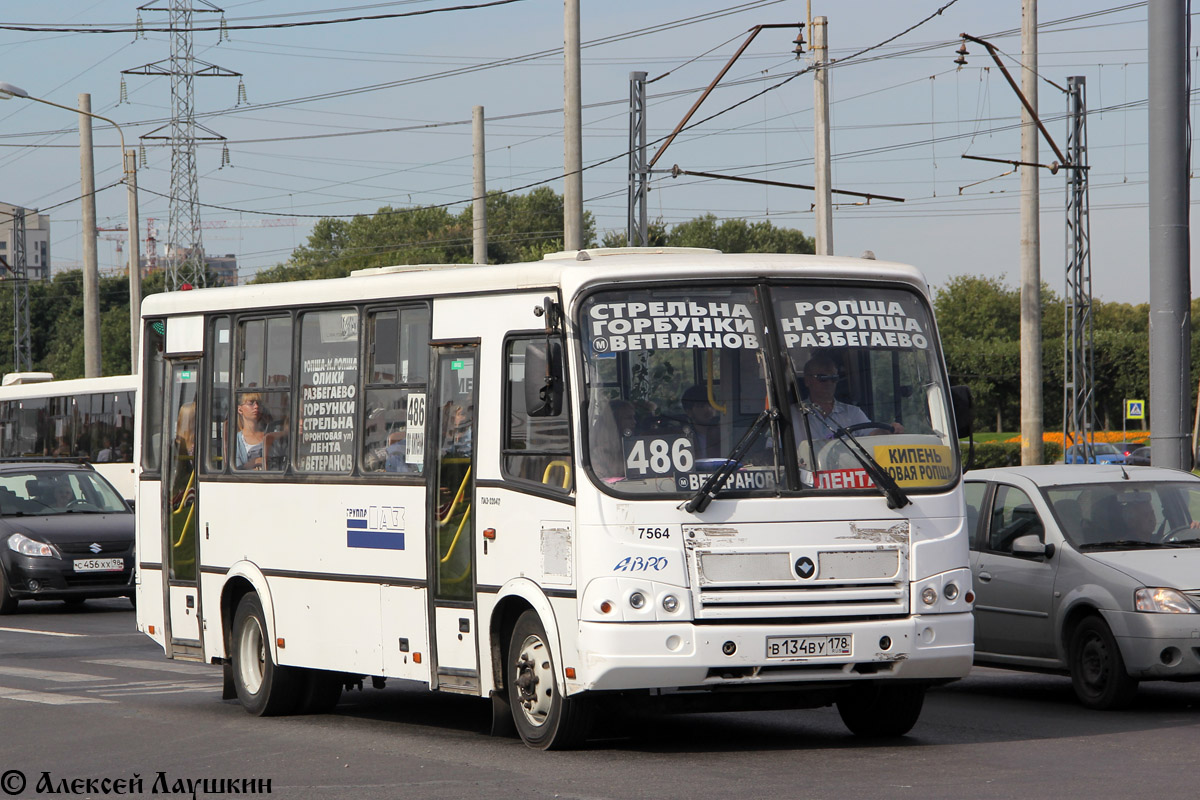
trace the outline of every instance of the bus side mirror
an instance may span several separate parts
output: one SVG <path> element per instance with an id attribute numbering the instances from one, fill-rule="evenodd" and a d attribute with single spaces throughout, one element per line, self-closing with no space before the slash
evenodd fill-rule
<path id="1" fill-rule="evenodd" d="M 551 417 L 561 415 L 563 392 L 562 359 L 562 348 L 561 343 L 552 339 L 529 341 L 526 347 L 524 361 L 524 388 L 526 412 L 531 417 Z"/>
<path id="2" fill-rule="evenodd" d="M 973 399 L 969 387 L 965 385 L 956 385 L 950 389 L 957 436 L 960 440 L 967 438 L 973 433 Z"/>

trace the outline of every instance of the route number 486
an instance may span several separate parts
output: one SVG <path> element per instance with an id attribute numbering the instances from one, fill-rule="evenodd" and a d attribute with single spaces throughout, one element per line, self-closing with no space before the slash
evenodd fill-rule
<path id="1" fill-rule="evenodd" d="M 672 440 L 657 438 L 636 440 L 629 452 L 626 462 L 627 472 L 634 471 L 641 475 L 649 473 L 656 475 L 664 475 L 679 472 L 690 472 L 695 464 L 690 440 L 686 437 L 680 437 Z"/>

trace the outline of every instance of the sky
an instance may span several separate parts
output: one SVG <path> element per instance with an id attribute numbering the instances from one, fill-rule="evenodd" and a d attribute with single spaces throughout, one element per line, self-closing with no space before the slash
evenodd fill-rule
<path id="1" fill-rule="evenodd" d="M 563 1 L 519 0 L 479 8 L 489 0 L 405 0 L 359 3 L 348 0 L 214 0 L 224 13 L 195 13 L 195 27 L 227 24 L 227 38 L 212 30 L 193 33 L 194 57 L 242 76 L 195 78 L 196 121 L 225 140 L 200 143 L 196 157 L 205 249 L 211 254 L 237 254 L 242 281 L 286 259 L 319 218 L 422 205 L 464 209 L 472 194 L 471 107 L 484 105 L 488 190 L 527 190 L 533 184 L 563 190 Z M 977 45 L 961 69 L 953 63 L 961 32 L 992 41 L 1020 76 L 1020 0 L 815 0 L 811 14 L 827 16 L 831 58 L 832 187 L 901 197 L 905 201 L 836 202 L 833 252 L 914 263 L 936 289 L 958 275 L 983 275 L 1019 286 L 1019 175 L 1008 166 L 963 157 L 1019 158 L 1019 102 L 992 62 Z M 648 72 L 648 136 L 652 155 L 757 24 L 803 22 L 810 12 L 807 0 L 581 0 L 584 203 L 600 234 L 626 229 L 629 73 Z M 1093 296 L 1098 300 L 1140 303 L 1149 300 L 1147 182 L 1147 10 L 1145 4 L 1103 0 L 1042 0 L 1039 4 L 1039 112 L 1060 149 L 1066 147 L 1066 78 L 1083 75 L 1087 89 Z M 139 15 L 145 28 L 166 26 L 168 0 L 137 3 L 120 0 L 53 0 L 5 6 L 0 25 L 120 28 L 118 33 L 0 30 L 0 80 L 72 109 L 87 91 L 94 112 L 117 121 L 129 147 L 145 144 L 145 163 L 139 167 L 141 240 L 152 223 L 161 245 L 167 234 L 171 150 L 151 135 L 170 118 L 170 78 L 120 73 L 169 58 L 168 33 L 132 34 Z M 655 166 L 812 185 L 813 85 L 806 56 L 793 55 L 794 29 L 767 29 L 758 35 Z M 77 115 L 27 100 L 0 102 L 0 201 L 51 211 L 53 268 L 78 268 L 82 259 Z M 707 213 L 813 232 L 812 192 L 658 173 L 652 179 L 648 214 L 673 225 Z M 1061 296 L 1065 286 L 1065 172 L 1041 171 L 1041 276 Z M 98 120 L 94 127 L 96 186 L 105 187 L 121 178 L 118 134 Z M 126 189 L 117 185 L 96 195 L 100 228 L 125 226 Z M 115 275 L 123 263 L 110 230 L 98 246 L 101 272 Z M 1055 159 L 1043 140 L 1041 162 Z"/>

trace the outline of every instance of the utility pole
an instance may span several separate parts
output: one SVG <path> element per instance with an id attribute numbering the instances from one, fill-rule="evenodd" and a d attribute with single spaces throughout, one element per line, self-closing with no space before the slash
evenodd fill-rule
<path id="1" fill-rule="evenodd" d="M 1020 257 L 1020 382 L 1021 464 L 1026 465 L 1042 464 L 1043 459 L 1043 380 L 1040 279 L 1040 177 L 1037 165 L 1039 152 L 1037 126 L 1038 94 L 1037 0 L 1022 0 L 1022 90 L 1027 102 L 1022 105 L 1021 160 L 1026 163 L 1021 168 Z"/>
<path id="2" fill-rule="evenodd" d="M 487 264 L 487 227 L 484 110 L 482 105 L 473 106 L 472 116 L 473 156 L 473 264 Z"/>
<path id="3" fill-rule="evenodd" d="M 100 328 L 98 293 L 98 275 L 95 191 L 90 93 L 82 93 L 78 95 L 79 113 L 82 211 L 83 296 L 84 377 L 99 377 L 101 373 Z"/>
<path id="4" fill-rule="evenodd" d="M 1189 225 L 1188 100 L 1186 78 L 1188 73 L 1187 32 L 1190 22 L 1184 0 L 1150 0 L 1148 7 L 1149 96 L 1149 198 L 1150 354 L 1151 458 L 1156 466 L 1190 470 L 1194 443 L 1188 443 L 1185 435 L 1190 397 L 1190 230 Z"/>
<path id="5" fill-rule="evenodd" d="M 829 62 L 827 36 L 827 17 L 820 16 L 812 19 L 811 40 L 814 74 L 814 165 L 815 251 L 816 255 L 833 255 L 833 240 L 829 111 Z"/>
<path id="6" fill-rule="evenodd" d="M 580 250 L 583 246 L 582 159 L 580 37 L 580 0 L 564 0 L 564 81 L 565 85 L 564 118 L 564 250 Z"/>
<path id="7" fill-rule="evenodd" d="M 139 374 L 139 346 L 141 289 L 140 251 L 138 235 L 139 223 L 137 188 L 137 150 L 129 149 L 123 153 L 125 179 L 128 191 L 128 260 L 130 311 L 130 338 L 131 374 Z"/>
<path id="8" fill-rule="evenodd" d="M 649 169 L 646 162 L 646 83 L 647 73 L 643 71 L 630 72 L 629 140 L 628 145 L 629 156 L 627 246 L 648 246 L 648 215 L 647 210 Z"/>

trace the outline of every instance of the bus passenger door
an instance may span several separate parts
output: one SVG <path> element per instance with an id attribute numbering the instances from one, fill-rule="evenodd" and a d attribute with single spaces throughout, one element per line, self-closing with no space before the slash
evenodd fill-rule
<path id="1" fill-rule="evenodd" d="M 427 432 L 434 445 L 431 455 L 427 525 L 434 664 L 433 685 L 449 691 L 476 692 L 479 680 L 476 625 L 474 559 L 475 543 L 474 516 L 475 416 L 477 345 L 434 345 L 433 354 L 432 406 L 427 410 Z"/>
<path id="2" fill-rule="evenodd" d="M 170 378 L 164 423 L 162 523 L 163 547 L 167 562 L 163 571 L 168 609 L 165 616 L 168 626 L 166 655 L 175 658 L 202 658 L 199 590 L 198 491 L 195 456 L 199 364 L 195 361 L 172 361 L 170 365 Z"/>

